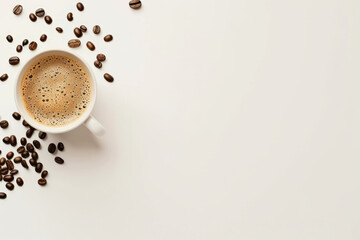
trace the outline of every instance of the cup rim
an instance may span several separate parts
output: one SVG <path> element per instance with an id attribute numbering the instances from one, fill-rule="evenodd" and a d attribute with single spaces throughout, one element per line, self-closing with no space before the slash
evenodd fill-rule
<path id="1" fill-rule="evenodd" d="M 15 93 L 14 95 L 17 108 L 22 117 L 33 127 L 38 130 L 49 133 L 58 134 L 67 132 L 72 130 L 78 127 L 84 123 L 90 116 L 95 104 L 97 89 L 95 76 L 89 65 L 82 57 L 78 55 L 65 50 L 59 49 L 53 49 L 44 51 L 37 54 L 28 60 L 22 67 L 17 76 L 15 86 Z M 69 56 L 75 59 L 81 63 L 87 72 L 90 76 L 92 85 L 91 88 L 91 101 L 85 112 L 78 119 L 71 123 L 67 125 L 58 127 L 53 127 L 44 125 L 31 118 L 28 113 L 24 106 L 22 99 L 20 87 L 23 76 L 28 67 L 36 60 L 47 55 L 62 55 Z"/>

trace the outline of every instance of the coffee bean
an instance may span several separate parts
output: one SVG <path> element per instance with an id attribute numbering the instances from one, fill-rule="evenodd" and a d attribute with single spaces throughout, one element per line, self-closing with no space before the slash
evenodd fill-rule
<path id="1" fill-rule="evenodd" d="M 4 175 L 8 174 L 9 171 L 7 167 L 2 167 L 4 168 L 1 168 L 0 172 L 3 176 Z"/>
<path id="2" fill-rule="evenodd" d="M 7 37 L 6 38 L 9 43 L 13 42 L 13 37 L 11 35 L 7 35 Z"/>
<path id="3" fill-rule="evenodd" d="M 0 192 L 0 199 L 6 199 L 7 196 L 6 193 L 2 192 Z"/>
<path id="4" fill-rule="evenodd" d="M 5 144 L 9 144 L 10 142 L 10 138 L 9 137 L 5 137 L 4 136 L 3 141 Z"/>
<path id="5" fill-rule="evenodd" d="M 4 181 L 8 182 L 12 182 L 14 179 L 15 178 L 11 175 L 5 175 L 4 177 Z"/>
<path id="6" fill-rule="evenodd" d="M 14 158 L 14 162 L 17 164 L 22 162 L 20 161 L 24 160 L 20 157 L 18 156 Z"/>
<path id="7" fill-rule="evenodd" d="M 23 45 L 17 45 L 16 50 L 18 53 L 22 52 L 23 47 L 21 46 Z"/>
<path id="8" fill-rule="evenodd" d="M 106 56 L 103 54 L 98 54 L 96 58 L 97 58 L 98 61 L 102 62 L 106 60 Z"/>
<path id="9" fill-rule="evenodd" d="M 48 149 L 49 153 L 53 153 L 52 154 L 56 151 L 56 145 L 54 143 L 50 143 L 52 144 L 49 144 Z"/>
<path id="10" fill-rule="evenodd" d="M 32 22 L 36 22 L 37 20 L 37 18 L 35 14 L 31 13 L 29 14 L 29 18 Z"/>
<path id="11" fill-rule="evenodd" d="M 33 142 L 33 146 L 34 145 L 36 149 L 40 149 L 41 147 L 41 145 L 39 141 L 38 140 L 34 140 Z"/>
<path id="12" fill-rule="evenodd" d="M 26 147 L 27 151 L 31 152 L 32 154 L 34 151 L 34 147 L 31 143 L 27 143 Z"/>
<path id="13" fill-rule="evenodd" d="M 142 4 L 140 0 L 132 0 L 129 2 L 129 6 L 133 9 L 139 9 L 140 8 Z"/>
<path id="14" fill-rule="evenodd" d="M 63 33 L 63 29 L 60 27 L 56 27 L 56 31 L 60 33 Z"/>
<path id="15" fill-rule="evenodd" d="M 8 171 L 9 170 L 13 170 L 14 169 L 14 165 L 11 160 L 7 160 L 6 163 Z"/>
<path id="16" fill-rule="evenodd" d="M 86 45 L 87 46 L 89 50 L 94 51 L 95 50 L 95 46 L 92 42 L 88 41 Z"/>
<path id="17" fill-rule="evenodd" d="M 35 171 L 38 173 L 42 173 L 41 172 L 43 168 L 43 164 L 39 162 L 38 162 L 35 167 Z"/>
<path id="18" fill-rule="evenodd" d="M 8 79 L 8 75 L 6 74 L 4 74 L 0 76 L 0 80 L 2 81 L 6 81 Z"/>
<path id="19" fill-rule="evenodd" d="M 48 172 L 49 171 L 45 170 L 41 173 L 41 177 L 44 178 L 46 178 L 48 176 Z"/>
<path id="20" fill-rule="evenodd" d="M 42 178 L 38 180 L 38 184 L 42 186 L 46 185 L 47 184 L 47 180 L 43 178 Z"/>
<path id="21" fill-rule="evenodd" d="M 7 159 L 12 159 L 14 155 L 15 154 L 11 151 L 7 153 L 6 156 Z"/>
<path id="22" fill-rule="evenodd" d="M 20 63 L 20 59 L 16 56 L 9 58 L 9 64 L 12 65 L 16 65 Z"/>
<path id="23" fill-rule="evenodd" d="M 76 6 L 79 11 L 83 11 L 84 9 L 84 5 L 80 2 L 79 1 L 76 5 Z"/>
<path id="24" fill-rule="evenodd" d="M 59 151 L 63 151 L 64 149 L 64 144 L 61 142 L 59 142 L 57 146 Z"/>
<path id="25" fill-rule="evenodd" d="M 45 22 L 50 25 L 52 22 L 52 18 L 51 17 L 47 15 L 46 17 L 45 15 Z"/>
<path id="26" fill-rule="evenodd" d="M 27 139 L 23 137 L 20 139 L 20 141 L 21 145 L 25 146 L 27 142 Z"/>
<path id="27" fill-rule="evenodd" d="M 22 126 L 29 127 L 30 126 L 27 122 L 26 120 L 23 120 L 22 124 L 24 125 Z"/>
<path id="28" fill-rule="evenodd" d="M 32 41 L 29 45 L 29 49 L 32 51 L 36 50 L 37 48 L 37 43 L 33 41 L 33 43 Z"/>
<path id="29" fill-rule="evenodd" d="M 30 165 L 34 167 L 36 166 L 37 162 L 37 161 L 31 158 L 29 161 Z"/>
<path id="30" fill-rule="evenodd" d="M 100 61 L 96 60 L 95 62 L 94 60 L 94 65 L 95 67 L 100 69 L 101 67 L 102 69 L 102 63 Z"/>
<path id="31" fill-rule="evenodd" d="M 37 17 L 43 17 L 45 14 L 45 10 L 42 8 L 40 8 L 36 10 L 35 13 Z"/>
<path id="32" fill-rule="evenodd" d="M 110 34 L 109 34 L 105 36 L 104 39 L 105 42 L 109 42 L 113 40 L 113 36 Z"/>
<path id="33" fill-rule="evenodd" d="M 46 34 L 42 34 L 40 38 L 41 43 L 42 42 L 45 42 L 47 39 L 47 35 Z"/>
<path id="34" fill-rule="evenodd" d="M 87 27 L 85 25 L 81 25 L 80 28 L 80 29 L 82 32 L 86 32 L 87 31 Z"/>
<path id="35" fill-rule="evenodd" d="M 55 157 L 55 162 L 59 164 L 63 164 L 64 162 L 64 160 L 60 157 Z"/>
<path id="36" fill-rule="evenodd" d="M 14 112 L 12 115 L 15 120 L 20 120 L 21 119 L 21 115 L 17 112 Z"/>
<path id="37" fill-rule="evenodd" d="M 99 25 L 95 25 L 93 28 L 93 32 L 96 34 L 100 34 L 101 30 L 100 26 Z"/>
<path id="38" fill-rule="evenodd" d="M 10 171 L 11 176 L 12 175 L 14 175 L 18 174 L 18 170 L 14 169 Z"/>
<path id="39" fill-rule="evenodd" d="M 81 30 L 79 29 L 81 28 L 76 27 L 74 30 L 74 32 L 75 36 L 79 38 L 82 37 L 83 34 Z"/>
<path id="40" fill-rule="evenodd" d="M 11 135 L 10 138 L 10 143 L 13 147 L 17 145 L 17 139 L 15 135 Z"/>
<path id="41" fill-rule="evenodd" d="M 104 79 L 109 82 L 113 82 L 114 80 L 114 79 L 110 74 L 106 73 L 104 75 Z"/>
<path id="42" fill-rule="evenodd" d="M 21 153 L 21 156 L 24 158 L 28 158 L 30 156 L 29 152 L 25 150 L 25 151 Z"/>
<path id="43" fill-rule="evenodd" d="M 19 186 L 23 186 L 24 182 L 23 182 L 22 178 L 18 177 L 16 180 L 17 185 Z"/>
<path id="44" fill-rule="evenodd" d="M 12 183 L 8 182 L 7 184 L 6 182 L 6 188 L 9 190 L 13 190 L 14 189 L 14 185 Z"/>
<path id="45" fill-rule="evenodd" d="M 22 153 L 25 151 L 25 147 L 24 146 L 20 146 L 17 150 L 17 152 L 21 154 Z"/>
<path id="46" fill-rule="evenodd" d="M 13 13 L 16 15 L 20 15 L 21 14 L 23 9 L 22 5 L 16 5 L 13 9 Z"/>
<path id="47" fill-rule="evenodd" d="M 33 160 L 34 158 L 35 161 L 38 160 L 39 156 L 38 158 L 38 153 L 36 152 L 32 152 L 31 156 Z"/>
<path id="48" fill-rule="evenodd" d="M 40 131 L 38 135 L 39 138 L 41 139 L 45 139 L 47 135 L 45 132 Z"/>
<path id="49" fill-rule="evenodd" d="M 22 46 L 26 46 L 29 42 L 28 39 L 24 39 L 22 43 Z"/>
<path id="50" fill-rule="evenodd" d="M 69 12 L 67 15 L 67 20 L 69 21 L 73 21 L 73 13 Z"/>
<path id="51" fill-rule="evenodd" d="M 71 48 L 76 48 L 80 46 L 81 45 L 81 41 L 77 39 L 73 39 L 68 41 L 68 46 Z"/>
<path id="52" fill-rule="evenodd" d="M 3 156 L 0 160 L 0 166 L 3 166 L 6 162 L 6 160 Z"/>
<path id="53" fill-rule="evenodd" d="M 9 126 L 8 122 L 9 121 L 4 120 L 0 121 L 0 127 L 4 129 L 8 127 Z"/>
<path id="54" fill-rule="evenodd" d="M 31 138 L 34 132 L 34 129 L 33 128 L 29 128 L 26 132 L 26 136 L 27 138 Z"/>
<path id="55" fill-rule="evenodd" d="M 21 165 L 26 169 L 28 169 L 29 168 L 27 163 L 24 159 L 21 161 Z"/>

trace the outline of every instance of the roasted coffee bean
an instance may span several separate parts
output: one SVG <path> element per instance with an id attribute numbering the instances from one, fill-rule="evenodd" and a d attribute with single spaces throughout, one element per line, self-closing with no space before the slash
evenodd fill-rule
<path id="1" fill-rule="evenodd" d="M 61 142 L 59 142 L 57 146 L 59 151 L 63 151 L 64 149 L 64 144 Z"/>
<path id="2" fill-rule="evenodd" d="M 6 163 L 8 171 L 9 170 L 13 170 L 14 169 L 14 165 L 11 160 L 7 160 Z"/>
<path id="3" fill-rule="evenodd" d="M 21 46 L 23 45 L 17 45 L 16 50 L 18 53 L 22 52 L 23 47 Z"/>
<path id="4" fill-rule="evenodd" d="M 34 146 L 30 143 L 27 143 L 26 147 L 27 151 L 28 151 L 32 153 L 33 153 L 35 149 L 34 150 Z"/>
<path id="5" fill-rule="evenodd" d="M 45 22 L 50 25 L 52 22 L 52 18 L 51 17 L 47 15 L 46 17 L 45 15 Z"/>
<path id="6" fill-rule="evenodd" d="M 29 127 L 30 126 L 27 122 L 26 120 L 23 120 L 22 124 L 24 125 L 22 126 Z"/>
<path id="7" fill-rule="evenodd" d="M 6 163 L 6 159 L 3 157 L 1 158 L 0 159 L 0 166 L 2 166 Z"/>
<path id="8" fill-rule="evenodd" d="M 33 51 L 37 49 L 37 43 L 34 41 L 29 44 L 29 48 L 32 52 Z"/>
<path id="9" fill-rule="evenodd" d="M 21 156 L 24 158 L 28 158 L 30 156 L 29 152 L 25 150 L 22 154 L 21 152 Z"/>
<path id="10" fill-rule="evenodd" d="M 17 139 L 15 135 L 11 135 L 10 138 L 10 143 L 13 147 L 17 145 Z"/>
<path id="11" fill-rule="evenodd" d="M 74 30 L 74 32 L 75 36 L 79 38 L 82 37 L 83 34 L 81 30 L 79 29 L 81 28 L 76 27 Z"/>
<path id="12" fill-rule="evenodd" d="M 13 13 L 16 15 L 20 15 L 21 14 L 23 9 L 22 5 L 16 5 L 13 9 Z"/>
<path id="13" fill-rule="evenodd" d="M 18 156 L 16 157 L 15 157 L 13 161 L 17 164 L 20 163 L 22 162 L 20 161 L 24 160 L 20 157 Z"/>
<path id="14" fill-rule="evenodd" d="M 0 192 L 0 199 L 6 199 L 7 196 L 6 193 L 2 192 Z"/>
<path id="15" fill-rule="evenodd" d="M 113 40 L 113 36 L 110 34 L 109 34 L 105 36 L 104 39 L 105 42 L 109 42 Z"/>
<path id="16" fill-rule="evenodd" d="M 12 65 L 16 65 L 20 63 L 20 59 L 16 56 L 12 56 L 14 57 L 9 58 L 9 64 Z"/>
<path id="17" fill-rule="evenodd" d="M 105 55 L 100 53 L 100 55 L 99 53 L 96 57 L 98 61 L 102 62 L 106 60 L 106 56 Z"/>
<path id="18" fill-rule="evenodd" d="M 11 175 L 5 175 L 4 177 L 4 181 L 8 182 L 12 182 L 14 179 L 15 178 Z"/>
<path id="19" fill-rule="evenodd" d="M 42 178 L 38 180 L 38 184 L 42 186 L 46 185 L 47 184 L 47 180 L 43 178 Z"/>
<path id="20" fill-rule="evenodd" d="M 38 140 L 34 140 L 33 143 L 33 144 L 36 149 L 40 149 L 41 147 L 41 145 L 39 141 Z"/>
<path id="21" fill-rule="evenodd" d="M 7 35 L 7 37 L 6 38 L 9 43 L 13 42 L 13 37 L 11 35 Z"/>
<path id="22" fill-rule="evenodd" d="M 54 143 L 50 143 L 52 144 L 49 144 L 48 149 L 49 153 L 53 153 L 52 154 L 56 151 L 56 145 Z"/>
<path id="23" fill-rule="evenodd" d="M 80 28 L 80 29 L 82 32 L 86 32 L 87 31 L 87 27 L 85 25 L 81 25 Z"/>
<path id="24" fill-rule="evenodd" d="M 104 79 L 109 82 L 113 82 L 114 80 L 114 79 L 110 74 L 106 73 L 104 75 Z"/>
<path id="25" fill-rule="evenodd" d="M 8 182 L 7 184 L 6 182 L 6 188 L 9 190 L 13 190 L 14 189 L 14 185 L 12 183 Z"/>
<path id="26" fill-rule="evenodd" d="M 0 80 L 2 81 L 6 81 L 8 79 L 8 75 L 6 74 L 4 74 L 0 76 Z"/>
<path id="27" fill-rule="evenodd" d="M 17 112 L 14 112 L 12 115 L 15 120 L 20 120 L 21 119 L 21 115 Z"/>
<path id="28" fill-rule="evenodd" d="M 45 10 L 42 8 L 40 8 L 36 10 L 35 13 L 37 17 L 43 17 L 45 14 Z"/>
<path id="29" fill-rule="evenodd" d="M 95 50 L 95 46 L 92 42 L 88 41 L 86 45 L 87 46 L 89 50 L 94 51 Z"/>
<path id="30" fill-rule="evenodd" d="M 142 4 L 140 0 L 132 0 L 129 2 L 129 6 L 133 9 L 139 9 L 140 8 Z"/>
<path id="31" fill-rule="evenodd" d="M 56 27 L 56 31 L 60 33 L 63 33 L 63 29 L 60 27 Z"/>
<path id="32" fill-rule="evenodd" d="M 47 39 L 47 35 L 46 34 L 42 34 L 40 38 L 41 43 L 42 42 L 45 42 Z"/>
<path id="33" fill-rule="evenodd" d="M 37 20 L 37 18 L 35 14 L 31 13 L 29 14 L 29 18 L 32 22 L 36 22 Z"/>
<path id="34" fill-rule="evenodd" d="M 41 139 L 45 139 L 47 135 L 45 132 L 40 131 L 38 135 L 39 138 Z"/>
<path id="35" fill-rule="evenodd" d="M 41 177 L 44 178 L 46 178 L 48 176 L 48 172 L 49 171 L 45 170 L 41 173 Z"/>
<path id="36" fill-rule="evenodd" d="M 0 127 L 4 129 L 8 127 L 9 126 L 8 122 L 9 121 L 4 120 L 0 121 Z"/>
<path id="37" fill-rule="evenodd" d="M 20 140 L 21 145 L 25 146 L 27 142 L 27 139 L 24 137 L 23 136 Z"/>
<path id="38" fill-rule="evenodd" d="M 15 154 L 11 151 L 7 153 L 6 156 L 7 159 L 12 159 L 14 155 Z"/>
<path id="39" fill-rule="evenodd" d="M 16 180 L 17 185 L 19 186 L 23 186 L 24 182 L 22 179 L 23 178 L 18 177 Z"/>
<path id="40" fill-rule="evenodd" d="M 31 138 L 34 132 L 34 129 L 33 128 L 29 128 L 26 132 L 26 136 L 27 138 Z"/>
<path id="41" fill-rule="evenodd" d="M 2 174 L 0 174 L 0 181 L 2 181 Z"/>
<path id="42" fill-rule="evenodd" d="M 22 46 L 26 46 L 29 42 L 28 39 L 24 39 L 22 43 Z"/>
<path id="43" fill-rule="evenodd" d="M 81 41 L 77 39 L 73 39 L 68 41 L 68 46 L 71 48 L 76 48 L 80 46 L 81 45 Z"/>
<path id="44" fill-rule="evenodd" d="M 101 31 L 101 27 L 99 25 L 95 25 L 93 28 L 93 32 L 96 34 L 100 34 Z"/>
<path id="45" fill-rule="evenodd" d="M 38 153 L 36 152 L 32 152 L 31 157 L 33 158 L 31 159 L 38 160 L 39 156 L 38 158 Z"/>
<path id="46" fill-rule="evenodd" d="M 96 60 L 95 62 L 94 60 L 94 65 L 95 67 L 100 69 L 101 67 L 102 69 L 102 63 L 100 61 Z"/>
<path id="47" fill-rule="evenodd" d="M 28 169 L 29 168 L 27 162 L 23 159 L 21 162 L 21 164 L 24 168 Z"/>
<path id="48" fill-rule="evenodd" d="M 10 138 L 9 137 L 5 137 L 4 136 L 3 141 L 5 144 L 9 144 L 10 142 Z"/>
<path id="49" fill-rule="evenodd" d="M 18 174 L 18 170 L 14 169 L 10 171 L 11 176 L 12 175 L 14 175 Z"/>
<path id="50" fill-rule="evenodd" d="M 34 167 L 36 166 L 37 162 L 37 161 L 31 158 L 29 161 L 30 165 Z"/>
<path id="51" fill-rule="evenodd" d="M 69 12 L 67 15 L 67 20 L 69 21 L 73 21 L 73 13 Z"/>
<path id="52" fill-rule="evenodd" d="M 22 153 L 25 151 L 25 147 L 24 146 L 20 146 L 17 150 L 17 152 L 21 154 Z"/>
<path id="53" fill-rule="evenodd" d="M 42 173 L 41 172 L 43 168 L 43 164 L 39 162 L 38 162 L 35 167 L 35 171 L 38 173 Z"/>
<path id="54" fill-rule="evenodd" d="M 64 160 L 60 157 L 55 157 L 55 162 L 59 164 L 63 164 L 64 162 Z"/>
<path id="55" fill-rule="evenodd" d="M 1 168 L 0 172 L 3 176 L 4 175 L 8 174 L 9 171 L 7 167 L 2 167 L 4 168 Z"/>
<path id="56" fill-rule="evenodd" d="M 84 5 L 80 2 L 79 1 L 76 5 L 76 6 L 79 11 L 83 11 L 84 9 Z"/>

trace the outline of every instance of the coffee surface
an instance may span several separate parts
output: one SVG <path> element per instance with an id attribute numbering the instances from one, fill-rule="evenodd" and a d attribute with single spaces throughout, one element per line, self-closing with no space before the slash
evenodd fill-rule
<path id="1" fill-rule="evenodd" d="M 39 59 L 29 66 L 24 75 L 21 84 L 21 90 L 22 98 L 25 108 L 31 117 L 41 124 L 54 127 L 61 127 L 69 124 L 77 120 L 86 110 L 91 100 L 91 80 L 89 75 L 85 70 L 82 64 L 75 60 L 66 56 L 58 55 L 49 55 Z"/>

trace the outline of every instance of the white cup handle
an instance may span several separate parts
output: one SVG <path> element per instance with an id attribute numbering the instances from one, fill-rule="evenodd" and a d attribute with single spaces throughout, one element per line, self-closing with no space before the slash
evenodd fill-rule
<path id="1" fill-rule="evenodd" d="M 99 137 L 105 134 L 105 129 L 93 116 L 89 116 L 89 117 L 84 123 L 84 125 L 88 128 L 90 132 L 94 134 L 94 135 Z"/>

